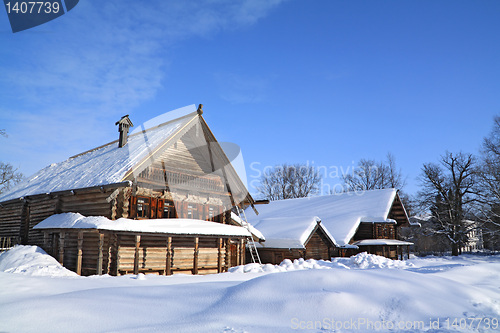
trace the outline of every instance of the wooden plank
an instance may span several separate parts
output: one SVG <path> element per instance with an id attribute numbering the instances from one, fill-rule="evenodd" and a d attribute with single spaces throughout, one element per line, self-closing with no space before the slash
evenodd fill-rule
<path id="1" fill-rule="evenodd" d="M 245 263 L 245 241 L 242 237 L 240 240 L 240 250 L 239 265 L 244 265 Z"/>
<path id="2" fill-rule="evenodd" d="M 134 274 L 138 274 L 139 272 L 139 254 L 140 242 L 141 236 L 139 235 L 135 235 L 135 243 L 134 262 Z"/>
<path id="3" fill-rule="evenodd" d="M 100 233 L 99 232 L 98 251 L 97 270 L 97 275 L 102 275 L 103 261 L 103 252 L 104 238 L 104 234 Z"/>
<path id="4" fill-rule="evenodd" d="M 217 259 L 217 273 L 221 273 L 222 271 L 222 244 L 223 240 L 222 238 L 218 238 L 217 243 L 218 258 Z"/>
<path id="5" fill-rule="evenodd" d="M 82 274 L 82 258 L 83 238 L 83 231 L 79 231 L 78 233 L 77 248 L 77 256 L 76 273 L 80 275 Z"/>
<path id="6" fill-rule="evenodd" d="M 226 247 L 224 271 L 228 271 L 228 270 L 230 266 L 230 239 L 226 239 Z"/>
<path id="7" fill-rule="evenodd" d="M 165 274 L 167 275 L 171 275 L 172 273 L 171 269 L 172 261 L 172 247 L 171 249 L 172 241 L 172 237 L 168 237 L 167 240 L 167 244 L 166 263 L 166 267 Z"/>
<path id="8" fill-rule="evenodd" d="M 199 238 L 197 237 L 195 237 L 194 248 L 193 268 L 193 274 L 198 274 L 198 266 L 199 248 Z"/>

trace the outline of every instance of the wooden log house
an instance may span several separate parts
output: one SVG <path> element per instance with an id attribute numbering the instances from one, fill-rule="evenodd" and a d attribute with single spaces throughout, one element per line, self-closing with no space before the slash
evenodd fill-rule
<path id="1" fill-rule="evenodd" d="M 250 235 L 246 229 L 236 226 L 231 229 L 231 209 L 236 205 L 253 205 L 253 200 L 202 116 L 202 105 L 198 109 L 193 105 L 172 112 L 127 136 L 128 128 L 134 125 L 126 115 L 118 122 L 120 139 L 72 157 L 65 161 L 48 166 L 0 197 L 0 237 L 18 238 L 20 244 L 39 245 L 70 269 L 84 275 L 96 274 L 159 273 L 163 274 L 186 273 L 198 274 L 224 271 L 231 267 L 245 262 L 245 239 Z M 79 213 L 82 219 L 107 219 L 106 229 L 100 224 L 82 227 L 75 226 L 67 213 Z M 59 217 L 60 225 L 48 224 L 49 228 L 34 227 L 54 215 Z M 196 221 L 185 233 L 182 227 L 171 229 L 173 220 L 186 223 Z M 120 230 L 113 222 L 126 218 L 128 227 Z M 157 230 L 143 228 L 155 220 Z M 216 226 L 226 224 L 222 230 Z"/>
<path id="2" fill-rule="evenodd" d="M 251 209 L 247 209 L 248 221 L 263 234 L 264 242 L 260 242 L 259 253 L 264 262 L 278 264 L 284 259 L 310 258 L 328 260 L 332 257 L 349 256 L 362 252 L 366 252 L 387 257 L 393 259 L 402 259 L 409 254 L 409 246 L 414 244 L 399 239 L 400 228 L 409 225 L 408 217 L 396 189 L 383 189 L 368 191 L 346 193 L 324 196 L 274 201 L 259 206 L 259 215 L 254 214 Z"/>

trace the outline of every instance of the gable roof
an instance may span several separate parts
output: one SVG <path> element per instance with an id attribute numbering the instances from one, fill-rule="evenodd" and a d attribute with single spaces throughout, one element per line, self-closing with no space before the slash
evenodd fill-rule
<path id="1" fill-rule="evenodd" d="M 107 185 L 118 184 L 129 181 L 154 162 L 167 149 L 171 146 L 190 130 L 199 125 L 204 133 L 209 133 L 204 140 L 216 143 L 209 146 L 216 159 L 215 166 L 223 168 L 222 173 L 227 183 L 231 183 L 232 192 L 239 196 L 238 202 L 245 200 L 253 204 L 253 200 L 222 149 L 211 132 L 203 118 L 194 105 L 190 105 L 167 113 L 148 122 L 134 131 L 128 138 L 128 143 L 122 148 L 118 148 L 118 140 L 74 156 L 62 162 L 53 164 L 39 171 L 25 181 L 17 185 L 7 192 L 0 196 L 0 202 L 28 196 Z"/>
<path id="2" fill-rule="evenodd" d="M 327 230 L 334 239 L 334 243 L 340 246 L 348 245 L 361 222 L 368 222 L 393 223 L 397 222 L 389 218 L 389 214 L 394 203 L 398 197 L 397 190 L 393 189 L 382 189 L 376 190 L 352 192 L 323 196 L 271 201 L 268 205 L 259 205 L 259 215 L 254 214 L 251 209 L 246 209 L 248 221 L 258 229 L 261 222 L 266 220 L 275 218 L 292 220 L 302 216 L 316 216 L 320 218 L 323 228 Z M 269 236 L 262 230 L 267 242 Z M 285 235 L 287 230 L 280 231 Z"/>
<path id="3" fill-rule="evenodd" d="M 266 248 L 304 248 L 312 233 L 318 228 L 322 229 L 329 240 L 335 245 L 335 241 L 328 231 L 321 226 L 321 220 L 316 216 L 298 216 L 294 217 L 285 217 L 265 218 L 258 221 L 255 227 L 265 235 L 265 242 L 259 244 Z"/>

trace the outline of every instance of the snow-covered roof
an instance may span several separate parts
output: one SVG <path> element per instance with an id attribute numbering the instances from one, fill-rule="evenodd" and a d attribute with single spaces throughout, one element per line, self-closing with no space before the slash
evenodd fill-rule
<path id="1" fill-rule="evenodd" d="M 0 202 L 32 195 L 68 190 L 113 184 L 122 182 L 126 174 L 137 164 L 147 158 L 151 151 L 174 135 L 197 115 L 195 105 L 191 105 L 172 112 L 181 118 L 172 119 L 162 119 L 167 122 L 146 130 L 139 128 L 130 135 L 126 146 L 118 148 L 117 140 L 82 154 L 70 158 L 62 162 L 52 164 L 39 171 L 23 182 L 17 185 L 0 197 Z"/>
<path id="2" fill-rule="evenodd" d="M 358 241 L 357 241 L 352 244 L 358 246 L 379 245 L 388 245 L 390 246 L 395 245 L 399 246 L 408 245 L 413 245 L 413 243 L 409 242 L 392 239 L 366 239 Z"/>
<path id="3" fill-rule="evenodd" d="M 92 229 L 118 231 L 123 231 L 149 233 L 157 233 L 187 235 L 199 235 L 234 236 L 247 237 L 251 236 L 250 232 L 242 227 L 212 222 L 193 219 L 158 219 L 136 220 L 121 218 L 114 221 L 102 216 L 92 216 L 86 217 L 78 213 L 63 213 L 53 215 L 36 225 L 33 229 Z"/>
<path id="4" fill-rule="evenodd" d="M 347 245 L 354 235 L 360 222 L 394 223 L 395 221 L 387 218 L 398 191 L 394 189 L 381 189 L 376 190 L 352 192 L 323 196 L 273 201 L 266 205 L 258 205 L 259 215 L 255 214 L 250 208 L 246 210 L 248 221 L 263 233 L 267 241 L 271 238 L 260 225 L 261 221 L 278 218 L 286 220 L 301 220 L 301 216 L 307 217 L 303 225 L 309 223 L 312 216 L 320 217 L 322 226 L 331 234 L 335 244 L 341 247 Z M 276 235 L 280 233 L 287 235 L 286 223 L 279 229 L 270 231 Z"/>
<path id="5" fill-rule="evenodd" d="M 306 243 L 312 233 L 321 221 L 317 216 L 297 216 L 295 217 L 284 217 L 266 218 L 259 220 L 259 222 L 254 226 L 263 233 L 265 237 L 265 242 L 260 243 L 260 247 L 269 248 L 305 248 Z M 332 242 L 335 243 L 333 238 L 326 230 L 325 232 Z"/>
<path id="6" fill-rule="evenodd" d="M 231 219 L 239 225 L 248 229 L 252 234 L 254 236 L 260 240 L 265 240 L 265 236 L 257 229 L 249 223 L 248 222 L 244 222 L 239 216 L 232 211 L 231 212 Z"/>

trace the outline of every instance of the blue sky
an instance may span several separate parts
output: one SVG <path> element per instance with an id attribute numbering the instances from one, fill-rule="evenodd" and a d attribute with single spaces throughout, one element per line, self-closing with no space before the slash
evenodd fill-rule
<path id="1" fill-rule="evenodd" d="M 372 1 L 263 1 L 147 1 L 81 1 L 71 12 L 44 25 L 16 34 L 11 33 L 5 11 L 0 10 L 0 127 L 6 129 L 9 138 L 0 138 L 0 160 L 11 163 L 28 176 L 47 165 L 117 138 L 116 120 L 127 113 L 137 125 L 167 111 L 191 104 L 203 103 L 206 119 L 219 141 L 229 141 L 241 145 L 247 169 L 248 182 L 252 182 L 266 165 L 300 162 L 323 166 L 331 171 L 349 168 L 361 158 L 381 160 L 391 151 L 408 180 L 407 192 L 419 190 L 417 178 L 423 163 L 436 161 L 446 150 L 476 152 L 491 129 L 493 116 L 500 114 L 500 2 L 496 0 L 468 1 Z M 330 171 L 324 183 L 331 184 L 338 182 Z"/>

